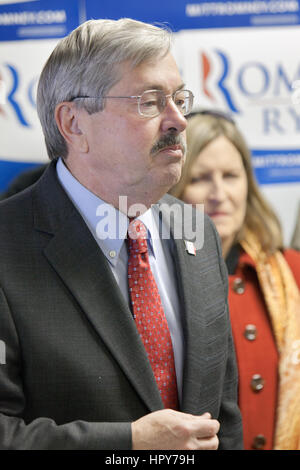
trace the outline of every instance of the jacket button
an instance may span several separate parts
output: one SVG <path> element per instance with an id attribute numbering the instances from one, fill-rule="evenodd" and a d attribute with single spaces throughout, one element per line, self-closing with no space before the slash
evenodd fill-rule
<path id="1" fill-rule="evenodd" d="M 252 377 L 251 384 L 251 388 L 255 393 L 259 392 L 263 389 L 265 380 L 258 374 L 254 374 Z"/>
<path id="2" fill-rule="evenodd" d="M 252 341 L 256 339 L 257 335 L 257 331 L 256 326 L 252 324 L 247 324 L 244 331 L 244 335 L 247 340 Z"/>
<path id="3" fill-rule="evenodd" d="M 243 294 L 245 290 L 245 286 L 243 280 L 240 278 L 236 278 L 233 283 L 233 290 L 238 294 Z"/>
<path id="4" fill-rule="evenodd" d="M 259 434 L 255 436 L 253 440 L 252 447 L 257 450 L 261 449 L 265 446 L 266 442 L 266 439 L 264 435 L 260 434 Z"/>

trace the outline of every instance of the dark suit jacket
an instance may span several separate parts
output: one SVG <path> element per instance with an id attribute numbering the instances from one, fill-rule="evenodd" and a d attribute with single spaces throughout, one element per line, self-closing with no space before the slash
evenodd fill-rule
<path id="1" fill-rule="evenodd" d="M 86 225 L 57 180 L 55 164 L 51 164 L 40 180 L 30 188 L 0 203 L 0 339 L 6 348 L 6 357 L 0 366 L 0 449 L 131 449 L 131 422 L 152 411 L 163 408 L 155 380 L 131 313 L 124 300 L 106 260 Z M 182 412 L 198 414 L 208 411 L 221 422 L 220 448 L 233 449 L 242 447 L 241 420 L 236 398 L 237 376 L 227 305 L 227 276 L 215 230 L 206 217 L 204 247 L 194 256 L 188 254 L 182 240 L 173 240 L 173 254 L 178 276 L 179 297 L 182 301 L 182 313 L 186 346 L 185 356 Z M 175 202 L 169 195 L 163 202 Z"/>

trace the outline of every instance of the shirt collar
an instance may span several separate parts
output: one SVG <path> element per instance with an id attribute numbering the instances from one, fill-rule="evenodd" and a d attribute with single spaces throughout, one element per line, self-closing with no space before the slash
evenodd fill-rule
<path id="1" fill-rule="evenodd" d="M 129 220 L 126 215 L 107 203 L 83 186 L 71 173 L 60 158 L 56 166 L 58 178 L 71 200 L 85 221 L 96 241 L 109 262 L 114 266 L 116 265 L 125 239 L 127 235 Z M 148 247 L 155 257 L 153 239 L 155 238 L 156 228 L 153 218 L 152 208 L 150 208 L 138 218 L 146 225 L 148 236 Z"/>

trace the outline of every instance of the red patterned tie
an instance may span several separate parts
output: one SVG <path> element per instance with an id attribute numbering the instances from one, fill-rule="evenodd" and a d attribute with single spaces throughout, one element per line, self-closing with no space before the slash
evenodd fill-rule
<path id="1" fill-rule="evenodd" d="M 178 399 L 176 378 L 172 343 L 168 326 L 155 280 L 150 267 L 147 243 L 147 232 L 146 228 L 142 222 L 136 219 L 129 224 L 128 231 L 128 245 L 129 249 L 128 270 L 128 282 L 134 316 L 137 328 L 146 350 L 165 408 L 178 409 Z"/>

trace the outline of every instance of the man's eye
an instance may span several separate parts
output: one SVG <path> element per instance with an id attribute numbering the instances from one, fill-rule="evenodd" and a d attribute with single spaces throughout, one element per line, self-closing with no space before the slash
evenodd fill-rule
<path id="1" fill-rule="evenodd" d="M 157 100 L 151 100 L 141 103 L 143 107 L 153 107 L 157 106 Z"/>

